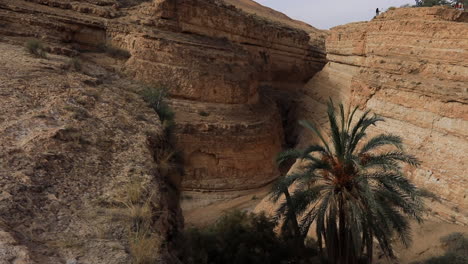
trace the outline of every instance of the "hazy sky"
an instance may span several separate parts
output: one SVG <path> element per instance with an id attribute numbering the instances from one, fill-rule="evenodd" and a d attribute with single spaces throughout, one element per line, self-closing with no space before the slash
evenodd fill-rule
<path id="1" fill-rule="evenodd" d="M 375 14 L 375 9 L 378 8 L 384 10 L 392 6 L 398 7 L 405 4 L 415 4 L 415 0 L 254 0 L 259 3 L 284 13 L 292 18 L 306 22 L 317 28 L 324 29 L 352 22 L 370 20 Z"/>

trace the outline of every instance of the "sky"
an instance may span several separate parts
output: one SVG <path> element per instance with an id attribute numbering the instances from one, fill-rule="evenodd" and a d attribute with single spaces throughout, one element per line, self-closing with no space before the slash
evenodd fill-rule
<path id="1" fill-rule="evenodd" d="M 376 7 L 384 11 L 390 6 L 398 7 L 405 4 L 415 4 L 415 0 L 255 0 L 256 2 L 279 11 L 294 19 L 303 21 L 319 29 L 328 29 L 332 27 L 352 22 L 363 21 L 370 20 L 375 14 Z"/>

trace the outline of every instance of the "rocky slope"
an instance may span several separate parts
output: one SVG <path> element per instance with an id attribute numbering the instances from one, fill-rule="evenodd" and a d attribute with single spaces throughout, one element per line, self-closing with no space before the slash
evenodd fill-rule
<path id="1" fill-rule="evenodd" d="M 182 225 L 182 218 L 178 203 L 177 184 L 158 172 L 158 161 L 154 154 L 156 146 L 161 145 L 162 127 L 157 116 L 133 90 L 136 86 L 93 62 L 91 54 L 82 55 L 81 72 L 70 70 L 69 57 L 49 54 L 47 59 L 37 58 L 27 53 L 23 47 L 0 42 L 0 97 L 1 107 L 0 145 L 0 263 L 76 263 L 130 263 L 132 259 L 128 232 L 133 214 L 131 210 L 140 206 L 126 201 L 134 185 L 140 186 L 140 198 L 148 202 L 158 243 L 169 242 L 166 246 L 155 247 L 155 257 L 164 263 L 174 263 L 176 258 L 168 251 Z M 119 65 L 119 61 L 96 54 L 96 58 L 109 60 L 109 64 Z"/>
<path id="2" fill-rule="evenodd" d="M 403 8 L 388 12 L 369 22 L 355 23 L 332 28 L 326 45 L 328 62 L 324 69 L 311 79 L 303 89 L 304 96 L 300 111 L 301 117 L 325 124 L 325 104 L 329 97 L 336 100 L 360 105 L 386 118 L 386 122 L 371 131 L 374 133 L 393 133 L 404 137 L 409 152 L 421 159 L 423 166 L 410 172 L 411 178 L 420 186 L 427 188 L 440 196 L 446 209 L 434 208 L 444 219 L 468 224 L 468 183 L 467 179 L 468 125 L 468 25 L 467 14 L 456 10 L 437 7 L 438 8 Z M 309 133 L 302 131 L 301 136 L 301 145 L 310 140 Z"/>

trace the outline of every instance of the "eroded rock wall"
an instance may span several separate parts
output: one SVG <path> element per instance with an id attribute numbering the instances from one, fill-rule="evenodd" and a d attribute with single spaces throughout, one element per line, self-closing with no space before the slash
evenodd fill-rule
<path id="1" fill-rule="evenodd" d="M 176 138 L 185 160 L 184 189 L 218 191 L 256 188 L 272 181 L 279 174 L 273 161 L 283 144 L 283 131 L 278 110 L 274 102 L 269 101 L 258 91 L 261 85 L 279 89 L 284 86 L 292 87 L 301 85 L 324 65 L 324 54 L 321 45 L 311 42 L 309 32 L 245 12 L 221 1 L 205 0 L 192 1 L 176 0 L 145 2 L 128 17 L 135 22 L 131 26 L 108 28 L 113 40 L 132 51 L 132 56 L 127 63 L 127 72 L 136 79 L 149 83 L 162 83 L 171 89 L 172 106 L 176 113 Z"/>
<path id="2" fill-rule="evenodd" d="M 467 210 L 468 198 L 467 165 L 468 139 L 468 26 L 465 13 L 452 9 L 436 7 L 434 8 L 403 8 L 388 12 L 369 22 L 355 23 L 333 28 L 326 42 L 328 63 L 303 89 L 304 96 L 301 106 L 302 117 L 325 125 L 325 104 L 329 97 L 347 103 L 358 104 L 386 118 L 386 122 L 372 129 L 372 133 L 393 133 L 404 137 L 408 151 L 422 160 L 421 168 L 410 171 L 410 176 L 418 186 L 425 187 L 439 195 L 444 200 L 443 204 L 450 209 L 437 212 L 445 219 L 468 224 Z M 302 145 L 311 139 L 305 130 L 301 135 Z"/>
<path id="3" fill-rule="evenodd" d="M 259 90 L 260 86 L 278 89 L 296 87 L 304 83 L 323 67 L 325 60 L 322 32 L 304 24 L 284 23 L 284 19 L 278 22 L 275 18 L 250 14 L 222 1 L 212 0 L 171 0 L 131 1 L 131 5 L 126 2 L 111 0 L 89 1 L 35 0 L 20 1 L 7 0 L 0 2 L 0 15 L 6 23 L 0 30 L 10 43 L 25 36 L 42 38 L 50 43 L 50 51 L 61 54 L 76 55 L 78 50 L 95 50 L 105 43 L 128 50 L 131 55 L 125 64 L 125 72 L 128 77 L 151 85 L 160 83 L 169 88 L 176 116 L 178 145 L 187 163 L 184 187 L 188 189 L 218 190 L 252 188 L 268 183 L 278 175 L 273 160 L 283 143 L 283 132 L 276 104 L 261 94 Z"/>

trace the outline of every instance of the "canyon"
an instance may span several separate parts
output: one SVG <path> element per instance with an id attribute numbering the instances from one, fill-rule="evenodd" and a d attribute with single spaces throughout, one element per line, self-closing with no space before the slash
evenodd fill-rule
<path id="1" fill-rule="evenodd" d="M 326 101 L 330 99 L 360 106 L 360 112 L 368 108 L 387 119 L 371 133 L 394 133 L 403 137 L 409 152 L 421 159 L 422 167 L 407 172 L 415 183 L 436 193 L 442 201 L 431 204 L 433 213 L 441 220 L 468 225 L 466 162 L 468 147 L 468 13 L 447 8 L 401 8 L 384 13 L 371 21 L 338 26 L 328 31 L 320 30 L 251 1 L 183 0 L 122 1 L 114 0 L 2 0 L 0 4 L 0 88 L 2 107 L 0 134 L 0 253 L 1 263 L 130 263 L 129 240 L 125 235 L 125 218 L 119 215 L 126 192 L 136 181 L 155 211 L 152 220 L 158 231 L 159 240 L 168 242 L 158 244 L 158 262 L 163 263 L 180 263 L 176 246 L 184 224 L 180 201 L 189 224 L 199 208 L 241 195 L 254 195 L 258 189 L 265 197 L 267 186 L 281 174 L 275 163 L 275 157 L 284 147 L 301 147 L 314 140 L 307 131 L 297 125 L 297 120 L 306 119 L 324 126 Z M 138 94 L 147 86 L 167 87 L 169 94 L 169 105 L 175 113 L 174 144 L 183 161 L 184 175 L 164 175 L 158 168 L 159 157 L 155 151 L 164 141 L 164 124 Z M 39 39 L 47 46 L 48 58 L 35 58 L 24 51 L 24 43 L 30 38 Z M 255 211 L 271 211 L 275 208 L 267 199 L 255 201 L 249 198 L 237 204 L 258 204 Z M 106 53 L 106 46 L 128 51 L 128 57 L 116 58 Z M 68 70 L 72 56 L 81 59 L 83 70 Z M 238 206 L 231 203 L 218 211 Z"/>

